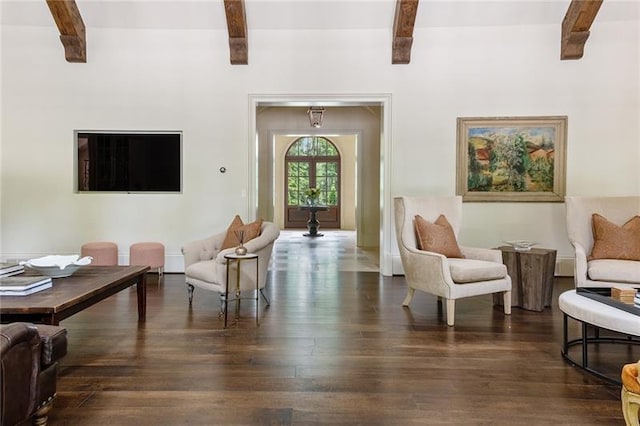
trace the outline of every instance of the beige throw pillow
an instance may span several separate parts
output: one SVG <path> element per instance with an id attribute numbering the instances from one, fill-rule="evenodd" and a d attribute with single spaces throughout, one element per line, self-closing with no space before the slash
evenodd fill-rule
<path id="1" fill-rule="evenodd" d="M 435 252 L 451 258 L 464 258 L 457 243 L 454 231 L 452 227 L 444 215 L 440 215 L 434 223 L 429 222 L 417 214 L 414 219 L 414 223 L 418 246 L 420 250 Z"/>
<path id="2" fill-rule="evenodd" d="M 239 246 L 240 243 L 235 232 L 237 230 L 244 230 L 244 243 L 245 243 L 259 236 L 263 220 L 259 219 L 254 222 L 245 225 L 239 215 L 236 215 L 232 222 L 228 228 L 225 238 L 221 247 L 222 250 Z"/>
<path id="3" fill-rule="evenodd" d="M 609 221 L 599 214 L 592 214 L 592 223 L 594 243 L 589 260 L 598 259 L 606 259 L 629 260 L 640 261 L 640 216 L 634 216 L 623 225 L 619 226 Z"/>

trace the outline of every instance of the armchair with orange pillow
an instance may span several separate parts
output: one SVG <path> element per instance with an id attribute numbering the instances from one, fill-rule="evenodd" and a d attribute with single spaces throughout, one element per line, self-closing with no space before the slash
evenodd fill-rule
<path id="1" fill-rule="evenodd" d="M 408 292 L 402 306 L 408 306 L 417 289 L 446 299 L 446 325 L 454 326 L 455 301 L 461 298 L 494 293 L 502 294 L 505 314 L 511 314 L 511 295 L 512 281 L 502 260 L 502 253 L 498 250 L 485 248 L 458 246 L 457 234 L 462 222 L 462 198 L 458 196 L 395 197 L 394 206 L 397 242 L 408 287 Z"/>
<path id="2" fill-rule="evenodd" d="M 565 196 L 568 239 L 574 247 L 574 278 L 576 287 L 640 287 L 640 196 L 615 196 L 591 197 Z"/>
<path id="3" fill-rule="evenodd" d="M 221 312 L 224 306 L 225 289 L 227 276 L 227 260 L 224 256 L 228 254 L 233 254 L 240 242 L 235 231 L 244 230 L 244 239 L 243 244 L 249 253 L 258 254 L 258 287 L 262 296 L 268 305 L 269 301 L 263 292 L 266 283 L 268 269 L 274 244 L 280 233 L 279 227 L 271 222 L 259 220 L 245 224 L 237 214 L 229 227 L 224 231 L 203 239 L 186 243 L 182 248 L 185 271 L 185 281 L 188 291 L 189 303 L 192 303 L 195 287 L 220 293 L 221 303 Z M 255 291 L 256 287 L 255 269 L 251 268 L 241 268 L 241 291 Z M 237 262 L 231 265 L 230 274 L 237 274 Z"/>

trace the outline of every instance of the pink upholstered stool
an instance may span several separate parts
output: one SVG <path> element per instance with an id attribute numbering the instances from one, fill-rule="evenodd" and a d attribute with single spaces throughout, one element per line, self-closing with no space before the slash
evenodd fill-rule
<path id="1" fill-rule="evenodd" d="M 165 249 L 163 244 L 158 242 L 138 242 L 140 243 L 135 243 L 130 246 L 130 258 L 129 265 L 143 265 L 148 266 L 151 268 L 157 268 L 158 274 L 162 276 L 164 267 L 165 255 Z"/>
<path id="2" fill-rule="evenodd" d="M 117 244 L 110 242 L 90 242 L 82 245 L 81 248 L 81 257 L 90 256 L 93 258 L 91 265 L 113 266 L 118 264 L 118 249 Z"/>

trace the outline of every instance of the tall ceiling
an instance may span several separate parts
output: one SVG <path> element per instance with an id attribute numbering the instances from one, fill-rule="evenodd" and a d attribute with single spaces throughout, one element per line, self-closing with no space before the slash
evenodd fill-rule
<path id="1" fill-rule="evenodd" d="M 245 0 L 247 25 L 249 33 L 253 30 L 336 30 L 367 29 L 392 31 L 396 0 Z M 100 28 L 171 29 L 204 29 L 227 30 L 223 0 L 75 0 L 87 29 Z M 571 0 L 421 0 L 416 14 L 415 29 L 435 27 L 475 26 L 560 25 Z M 30 26 L 55 26 L 45 0 L 0 0 L 0 24 L 5 25 Z M 636 0 L 604 0 L 595 22 L 640 20 L 640 2 Z"/>
<path id="2" fill-rule="evenodd" d="M 201 29 L 218 30 L 227 28 L 229 37 L 230 63 L 236 65 L 248 65 L 249 32 L 257 30 L 349 30 L 356 29 L 379 30 L 392 30 L 392 64 L 410 64 L 414 30 L 429 27 L 478 26 L 549 25 L 561 23 L 561 59 L 581 59 L 592 24 L 605 0 L 571 0 L 563 17 L 566 1 L 514 0 L 508 1 L 464 0 L 460 1 L 448 0 L 340 0 L 202 0 L 198 1 L 138 0 L 6 0 L 1 2 L 0 15 L 3 26 L 46 26 L 50 21 L 42 5 L 46 4 L 60 32 L 60 40 L 64 47 L 66 60 L 70 62 L 86 62 L 87 54 L 86 29 L 112 28 L 159 29 Z M 600 21 L 638 19 L 638 0 L 608 0 Z"/>

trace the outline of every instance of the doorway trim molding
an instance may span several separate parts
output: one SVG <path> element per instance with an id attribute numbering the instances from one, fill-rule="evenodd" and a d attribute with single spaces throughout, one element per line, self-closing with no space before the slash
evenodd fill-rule
<path id="1" fill-rule="evenodd" d="M 248 171 L 248 211 L 255 217 L 258 207 L 258 155 L 257 108 L 261 106 L 361 106 L 373 105 L 382 107 L 382 117 L 380 141 L 380 216 L 380 274 L 387 276 L 392 275 L 392 226 L 391 169 L 392 160 L 391 115 L 391 94 L 335 94 L 329 95 L 307 94 L 249 94 Z"/>

